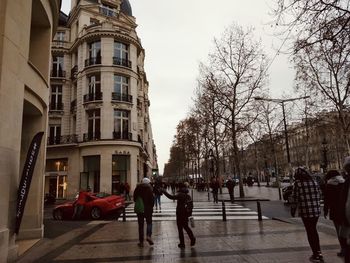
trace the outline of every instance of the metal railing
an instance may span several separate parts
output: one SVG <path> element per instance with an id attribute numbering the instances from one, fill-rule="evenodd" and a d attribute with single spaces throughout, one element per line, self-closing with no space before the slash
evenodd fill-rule
<path id="1" fill-rule="evenodd" d="M 66 71 L 60 70 L 51 70 L 50 75 L 50 77 L 55 78 L 65 78 L 66 76 Z"/>
<path id="2" fill-rule="evenodd" d="M 132 103 L 132 97 L 133 99 L 132 95 L 124 94 L 113 92 L 112 95 L 112 101 L 116 101 L 127 102 Z"/>
<path id="3" fill-rule="evenodd" d="M 118 15 L 118 13 L 117 12 L 113 10 L 102 6 L 102 8 L 100 5 L 99 10 L 99 12 L 104 15 L 106 16 L 113 17 L 117 17 Z"/>
<path id="4" fill-rule="evenodd" d="M 113 57 L 113 65 L 117 65 L 126 67 L 131 68 L 132 64 L 130 60 L 119 58 L 121 57 Z"/>
<path id="5" fill-rule="evenodd" d="M 51 103 L 49 106 L 49 111 L 63 111 L 64 105 L 63 103 Z"/>
<path id="6" fill-rule="evenodd" d="M 91 57 L 86 59 L 85 62 L 85 67 L 93 65 L 101 64 L 101 56 L 97 56 L 99 57 Z"/>
<path id="7" fill-rule="evenodd" d="M 92 133 L 87 133 L 83 134 L 83 141 L 85 142 L 89 141 L 100 140 L 101 138 L 101 133 L 99 132 L 96 132 Z"/>
<path id="8" fill-rule="evenodd" d="M 71 135 L 66 135 L 60 136 L 48 137 L 47 145 L 57 145 L 68 144 L 77 143 L 78 141 L 78 136 L 75 134 Z"/>
<path id="9" fill-rule="evenodd" d="M 95 101 L 101 101 L 103 98 L 103 93 L 101 92 L 97 93 L 93 93 L 85 94 L 83 100 L 84 98 L 84 103 Z"/>
<path id="10" fill-rule="evenodd" d="M 114 130 L 113 135 L 113 139 L 116 140 L 126 140 L 131 141 L 132 139 L 132 133 L 126 132 L 115 132 Z"/>

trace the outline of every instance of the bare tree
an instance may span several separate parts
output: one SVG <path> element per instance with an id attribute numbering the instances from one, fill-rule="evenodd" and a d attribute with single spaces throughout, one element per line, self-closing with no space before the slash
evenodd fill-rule
<path id="1" fill-rule="evenodd" d="M 276 0 L 277 3 L 273 13 L 274 13 L 276 25 L 285 28 L 284 32 L 288 35 L 299 41 L 303 39 L 297 47 L 297 51 L 308 46 L 326 41 L 340 39 L 346 39 L 346 42 L 349 43 L 350 29 L 350 19 L 349 0 Z"/>
<path id="2" fill-rule="evenodd" d="M 215 49 L 210 55 L 210 61 L 213 71 L 209 77 L 210 81 L 214 82 L 218 80 L 224 84 L 217 86 L 212 86 L 215 96 L 226 110 L 222 117 L 225 119 L 225 125 L 229 128 L 230 132 L 235 166 L 238 176 L 241 176 L 240 165 L 240 160 L 238 142 L 238 137 L 240 133 L 246 130 L 245 128 L 248 124 L 246 116 L 251 114 L 254 106 L 252 105 L 253 97 L 257 96 L 261 93 L 267 78 L 267 60 L 262 49 L 260 41 L 254 41 L 254 29 L 250 28 L 245 30 L 240 26 L 234 24 L 226 29 L 221 38 L 222 39 L 214 39 Z M 240 196 L 244 198 L 244 193 L 242 180 L 240 180 Z"/>
<path id="3" fill-rule="evenodd" d="M 297 73 L 296 78 L 301 87 L 303 85 L 308 89 L 312 90 L 314 95 L 321 95 L 323 99 L 323 105 L 327 106 L 329 110 L 333 110 L 337 111 L 340 123 L 340 129 L 342 133 L 342 137 L 347 147 L 348 153 L 350 155 L 350 147 L 348 134 L 350 122 L 347 116 L 350 91 L 350 46 L 346 38 L 338 38 L 332 41 L 327 40 L 311 45 L 307 46 L 296 53 L 294 60 Z"/>

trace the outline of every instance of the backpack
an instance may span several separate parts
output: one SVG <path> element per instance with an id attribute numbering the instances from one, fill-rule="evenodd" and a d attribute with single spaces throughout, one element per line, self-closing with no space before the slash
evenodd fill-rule
<path id="1" fill-rule="evenodd" d="M 186 194 L 185 205 L 185 209 L 187 216 L 191 216 L 192 214 L 193 207 L 193 203 L 192 199 L 190 195 Z"/>

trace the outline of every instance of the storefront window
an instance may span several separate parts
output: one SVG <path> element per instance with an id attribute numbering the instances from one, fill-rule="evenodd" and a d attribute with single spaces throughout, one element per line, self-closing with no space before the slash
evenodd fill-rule
<path id="1" fill-rule="evenodd" d="M 130 165 L 130 157 L 125 155 L 113 155 L 112 158 L 112 194 L 122 194 L 123 192 L 123 186 L 127 180 L 127 177 Z"/>
<path id="2" fill-rule="evenodd" d="M 65 171 L 69 170 L 68 169 L 68 159 L 50 159 L 46 161 L 46 172 Z"/>

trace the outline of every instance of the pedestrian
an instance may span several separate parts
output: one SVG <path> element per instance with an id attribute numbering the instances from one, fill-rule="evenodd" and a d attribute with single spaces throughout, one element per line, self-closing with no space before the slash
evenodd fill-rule
<path id="1" fill-rule="evenodd" d="M 234 191 L 235 183 L 230 177 L 226 183 L 226 186 L 228 189 L 230 197 L 231 203 L 235 202 L 234 201 Z"/>
<path id="2" fill-rule="evenodd" d="M 189 218 L 192 214 L 193 203 L 191 197 L 188 193 L 189 192 L 187 184 L 180 183 L 179 185 L 179 189 L 176 195 L 172 195 L 168 193 L 164 190 L 162 191 L 166 197 L 167 197 L 172 200 L 177 200 L 176 214 L 176 218 L 179 236 L 179 242 L 178 247 L 182 249 L 185 248 L 184 235 L 183 230 L 184 228 L 189 237 L 191 242 L 191 246 L 194 246 L 196 242 L 196 239 L 193 233 L 188 224 Z M 188 209 L 189 208 L 189 204 L 192 204 L 192 208 Z"/>
<path id="3" fill-rule="evenodd" d="M 349 192 L 350 184 L 350 156 L 347 156 L 344 161 L 343 168 L 345 173 L 344 175 L 345 183 L 344 181 L 344 186 L 341 192 L 341 201 L 339 205 L 341 210 L 342 212 L 343 210 L 342 218 L 343 216 L 343 221 L 340 227 L 339 235 L 346 240 L 345 251 L 345 261 L 346 263 L 350 263 L 350 196 Z"/>
<path id="4" fill-rule="evenodd" d="M 142 183 L 137 186 L 134 192 L 133 198 L 136 206 L 136 202 L 139 202 L 138 198 L 142 199 L 143 207 L 142 211 L 136 211 L 138 220 L 139 240 L 138 246 L 143 248 L 144 236 L 144 220 L 146 220 L 147 227 L 146 234 L 146 239 L 149 244 L 153 245 L 154 243 L 151 237 L 152 235 L 152 218 L 154 202 L 153 191 L 149 178 L 146 177 L 142 179 Z"/>
<path id="5" fill-rule="evenodd" d="M 88 186 L 87 190 L 81 189 L 80 190 L 76 201 L 74 202 L 73 207 L 74 205 L 74 210 L 72 218 L 74 220 L 79 220 L 83 211 L 89 195 L 89 193 L 91 190 Z"/>
<path id="6" fill-rule="evenodd" d="M 160 179 L 159 179 L 157 180 L 156 181 L 154 185 L 153 192 L 154 192 L 155 202 L 156 210 L 158 210 L 158 205 L 160 210 L 161 210 L 161 203 L 162 187 L 162 183 Z"/>
<path id="7" fill-rule="evenodd" d="M 130 201 L 131 200 L 130 195 L 130 184 L 129 186 L 128 182 L 126 182 L 124 188 L 125 186 L 125 196 L 126 200 Z"/>
<path id="8" fill-rule="evenodd" d="M 219 187 L 219 182 L 217 178 L 218 177 L 214 177 L 212 180 L 211 185 L 213 195 L 214 203 L 218 203 L 218 190 L 220 186 Z"/>
<path id="9" fill-rule="evenodd" d="M 312 262 L 324 262 L 323 257 L 321 251 L 319 237 L 316 227 L 318 219 L 320 215 L 320 190 L 317 181 L 312 178 L 310 174 L 306 169 L 300 167 L 296 169 L 294 176 L 295 181 L 293 186 L 292 201 L 291 212 L 292 216 L 295 216 L 296 209 L 298 209 L 298 213 L 301 218 L 305 228 L 307 235 L 308 241 L 312 250 L 313 254 L 309 259 Z"/>
<path id="10" fill-rule="evenodd" d="M 346 243 L 346 239 L 340 236 L 340 227 L 343 222 L 343 208 L 339 205 L 341 201 L 341 194 L 343 190 L 344 186 L 345 180 L 341 174 L 336 170 L 329 170 L 326 175 L 325 180 L 326 184 L 324 190 L 324 215 L 325 219 L 329 215 L 330 220 L 332 220 L 336 230 L 341 249 L 336 255 L 340 257 L 344 257 L 345 253 Z"/>

